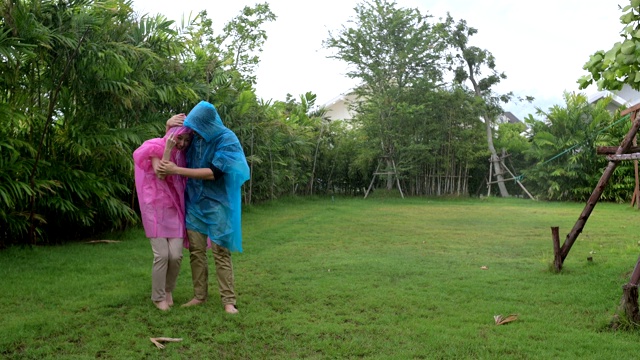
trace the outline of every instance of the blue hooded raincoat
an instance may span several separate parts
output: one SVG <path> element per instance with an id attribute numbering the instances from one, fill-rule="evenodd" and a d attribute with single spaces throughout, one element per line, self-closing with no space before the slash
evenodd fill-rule
<path id="1" fill-rule="evenodd" d="M 193 108 L 184 121 L 184 126 L 191 128 L 195 133 L 187 154 L 187 167 L 192 168 L 210 168 L 214 167 L 222 171 L 223 176 L 212 180 L 187 179 L 185 204 L 186 210 L 186 225 L 187 229 L 206 234 L 215 243 L 232 251 L 242 252 L 241 211 L 241 186 L 250 176 L 249 168 L 241 145 L 236 135 L 223 125 L 222 121 L 215 107 L 206 101 L 202 101 Z"/>

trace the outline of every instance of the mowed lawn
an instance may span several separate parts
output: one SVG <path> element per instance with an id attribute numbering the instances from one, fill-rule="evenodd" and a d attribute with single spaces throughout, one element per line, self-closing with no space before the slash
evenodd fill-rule
<path id="1" fill-rule="evenodd" d="M 640 212 L 626 204 L 598 204 L 567 258 L 562 273 L 552 272 L 553 250 L 550 227 L 559 225 L 562 242 L 585 205 L 580 203 L 546 203 L 520 199 L 324 198 L 288 199 L 246 208 L 243 216 L 244 252 L 233 254 L 240 315 L 225 315 L 219 300 L 210 256 L 210 300 L 201 307 L 180 308 L 192 295 L 188 250 L 184 251 L 182 269 L 174 296 L 177 305 L 168 312 L 159 312 L 150 301 L 152 252 L 141 228 L 104 237 L 121 242 L 94 244 L 79 242 L 58 246 L 41 246 L 30 249 L 12 248 L 0 252 L 0 358 L 15 359 L 561 359 L 637 359 L 640 331 L 609 329 L 623 291 L 640 253 Z M 152 336 L 183 339 L 158 350 L 149 340 Z M 493 316 L 517 314 L 517 320 L 497 327 Z"/>

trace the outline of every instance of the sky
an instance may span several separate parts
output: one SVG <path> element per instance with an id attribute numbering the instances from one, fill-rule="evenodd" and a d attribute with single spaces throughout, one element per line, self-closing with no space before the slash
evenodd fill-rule
<path id="1" fill-rule="evenodd" d="M 450 14 L 455 21 L 466 20 L 468 26 L 476 28 L 479 32 L 470 38 L 469 45 L 489 50 L 496 58 L 496 69 L 508 76 L 494 90 L 499 93 L 513 92 L 518 97 L 532 96 L 536 99 L 531 103 L 513 101 L 503 106 L 506 111 L 510 111 L 522 120 L 538 108 L 546 111 L 553 105 L 564 105 L 563 92 L 578 92 L 590 95 L 599 90 L 593 86 L 580 91 L 576 80 L 588 73 L 581 68 L 597 50 L 609 50 L 619 39 L 623 26 L 618 18 L 623 14 L 619 7 L 629 4 L 629 0 L 542 0 L 532 1 L 510 0 L 395 0 L 399 8 L 418 8 L 421 13 L 430 15 L 436 20 Z M 180 24 L 181 20 L 205 9 L 218 29 L 240 13 L 243 7 L 267 2 L 278 19 L 264 26 L 268 38 L 264 45 L 257 71 L 256 94 L 264 100 L 285 100 L 287 93 L 297 98 L 308 91 L 317 94 L 317 105 L 321 105 L 350 90 L 357 82 L 346 76 L 347 64 L 335 59 L 328 58 L 333 52 L 322 47 L 322 42 L 328 38 L 330 31 L 337 32 L 354 19 L 357 0 L 326 0 L 320 1 L 298 0 L 227 1 L 183 0 L 177 1 L 133 0 L 134 10 L 140 14 L 162 14 Z"/>

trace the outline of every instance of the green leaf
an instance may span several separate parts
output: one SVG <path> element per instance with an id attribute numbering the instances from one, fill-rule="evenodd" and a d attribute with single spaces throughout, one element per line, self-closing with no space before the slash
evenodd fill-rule
<path id="1" fill-rule="evenodd" d="M 628 24 L 632 22 L 634 17 L 633 12 L 628 12 L 630 13 L 623 14 L 620 18 L 621 23 L 626 24 Z"/>
<path id="2" fill-rule="evenodd" d="M 589 61 L 586 65 L 585 64 L 586 68 L 591 68 L 596 66 L 603 60 L 603 56 L 599 53 L 597 53 L 591 56 Z"/>
<path id="3" fill-rule="evenodd" d="M 634 28 L 636 27 L 632 24 L 627 26 L 620 32 L 623 34 L 629 34 L 629 35 L 633 34 Z"/>
<path id="4" fill-rule="evenodd" d="M 580 89 L 584 89 L 589 86 L 592 82 L 593 81 L 590 75 L 585 75 L 581 77 L 579 77 L 581 78 L 577 81 Z"/>
<path id="5" fill-rule="evenodd" d="M 604 58 L 605 61 L 609 61 L 611 62 L 615 61 L 615 58 L 620 48 L 621 44 L 617 43 L 619 44 L 614 45 L 614 47 L 605 53 Z"/>
<path id="6" fill-rule="evenodd" d="M 626 55 L 629 55 L 634 53 L 636 45 L 634 41 L 632 40 L 627 40 L 622 44 L 621 51 L 622 53 Z"/>
<path id="7" fill-rule="evenodd" d="M 629 65 L 635 63 L 637 60 L 636 56 L 632 54 L 630 55 L 626 55 L 624 56 L 624 60 L 623 64 L 625 65 Z"/>

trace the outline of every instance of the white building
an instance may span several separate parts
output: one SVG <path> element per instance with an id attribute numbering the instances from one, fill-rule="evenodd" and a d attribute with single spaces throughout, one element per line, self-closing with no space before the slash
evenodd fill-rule
<path id="1" fill-rule="evenodd" d="M 594 103 L 600 101 L 600 100 L 610 96 L 612 101 L 607 105 L 607 109 L 613 113 L 619 108 L 623 106 L 629 108 L 640 103 L 640 92 L 631 88 L 628 84 L 624 84 L 622 89 L 617 91 L 611 91 L 607 90 L 599 91 L 595 93 L 588 96 L 588 103 Z"/>
<path id="2" fill-rule="evenodd" d="M 350 103 L 354 101 L 356 97 L 353 93 L 348 92 L 339 95 L 335 97 L 326 103 L 322 105 L 327 111 L 326 117 L 331 121 L 336 120 L 348 120 L 353 118 L 355 114 L 350 108 Z"/>

